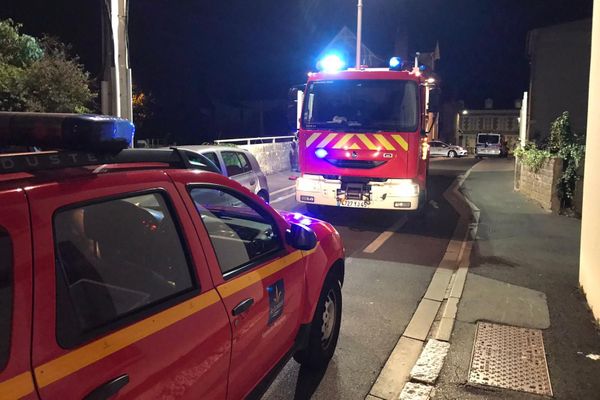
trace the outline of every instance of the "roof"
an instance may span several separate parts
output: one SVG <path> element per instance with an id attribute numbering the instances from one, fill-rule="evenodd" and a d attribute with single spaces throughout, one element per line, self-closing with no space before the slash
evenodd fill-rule
<path id="1" fill-rule="evenodd" d="M 222 151 L 235 151 L 248 152 L 248 150 L 237 146 L 221 145 L 210 144 L 208 145 L 182 145 L 174 146 L 175 148 L 180 149 L 188 150 L 196 152 Z"/>
<path id="2" fill-rule="evenodd" d="M 394 71 L 387 68 L 369 68 L 360 70 L 352 69 L 335 72 L 321 72 L 311 73 L 309 76 L 309 81 L 323 80 L 366 79 L 376 79 L 399 80 L 412 80 L 418 82 L 422 80 L 422 75 L 417 75 L 408 71 Z"/>

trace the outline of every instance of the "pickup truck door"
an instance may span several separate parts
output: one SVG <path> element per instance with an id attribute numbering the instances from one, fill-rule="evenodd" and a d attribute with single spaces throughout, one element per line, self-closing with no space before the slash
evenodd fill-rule
<path id="1" fill-rule="evenodd" d="M 177 183 L 179 191 L 188 196 L 188 206 L 202 242 L 205 249 L 215 249 L 206 252 L 212 276 L 218 291 L 223 299 L 231 321 L 233 336 L 232 355 L 229 382 L 228 399 L 238 399 L 246 397 L 274 366 L 288 354 L 293 347 L 300 327 L 301 312 L 305 297 L 305 265 L 302 252 L 289 247 L 284 240 L 286 222 L 275 212 L 240 194 L 229 190 L 222 185 L 188 185 Z"/>
<path id="2" fill-rule="evenodd" d="M 41 399 L 74 398 L 110 398 L 118 392 L 118 399 L 162 398 L 179 399 L 226 399 L 231 342 L 231 329 L 224 306 L 213 284 L 201 246 L 179 195 L 169 178 L 161 171 L 131 171 L 100 174 L 28 189 L 32 213 L 35 290 L 32 364 Z"/>
<path id="3" fill-rule="evenodd" d="M 31 329 L 32 287 L 31 249 L 31 238 L 29 212 L 26 196 L 22 189 L 0 190 L 0 316 L 1 320 L 0 327 L 0 398 L 5 399 L 37 399 L 30 364 Z"/>

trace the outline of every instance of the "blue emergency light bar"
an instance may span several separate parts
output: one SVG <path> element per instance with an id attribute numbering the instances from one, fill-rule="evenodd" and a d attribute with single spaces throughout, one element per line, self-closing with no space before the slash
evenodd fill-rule
<path id="1" fill-rule="evenodd" d="M 98 153 L 115 153 L 128 147 L 133 147 L 135 129 L 133 124 L 126 120 L 114 117 L 99 115 L 73 114 L 0 112 L 0 148 L 13 146 L 34 147 L 46 150 L 59 150 L 82 151 Z"/>

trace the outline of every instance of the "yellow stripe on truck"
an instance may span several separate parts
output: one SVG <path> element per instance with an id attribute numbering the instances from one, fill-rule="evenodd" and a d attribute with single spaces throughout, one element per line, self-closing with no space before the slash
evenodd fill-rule
<path id="1" fill-rule="evenodd" d="M 332 147 L 335 149 L 339 149 L 343 147 L 354 135 L 352 134 L 346 134 Z"/>
<path id="2" fill-rule="evenodd" d="M 384 135 L 380 134 L 375 134 L 374 136 L 381 145 L 387 150 L 396 150 L 396 148 L 386 139 Z"/>
<path id="3" fill-rule="evenodd" d="M 378 150 L 377 146 L 364 134 L 357 134 L 358 138 L 366 145 L 369 150 Z"/>
<path id="4" fill-rule="evenodd" d="M 307 139 L 306 143 L 306 147 L 308 147 L 316 140 L 321 136 L 321 133 L 314 133 Z"/>
<path id="5" fill-rule="evenodd" d="M 404 138 L 400 135 L 392 135 L 392 138 L 406 151 L 408 151 L 408 144 Z"/>
<path id="6" fill-rule="evenodd" d="M 319 148 L 323 148 L 337 136 L 337 134 L 333 133 L 332 133 L 328 135 L 316 146 Z"/>
<path id="7" fill-rule="evenodd" d="M 30 372 L 27 371 L 7 380 L 0 383 L 0 392 L 2 400 L 8 400 L 19 399 L 28 395 L 34 392 L 34 386 L 32 377 Z"/>

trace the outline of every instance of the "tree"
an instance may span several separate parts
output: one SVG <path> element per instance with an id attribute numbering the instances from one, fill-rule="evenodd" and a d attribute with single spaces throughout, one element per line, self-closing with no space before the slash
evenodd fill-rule
<path id="1" fill-rule="evenodd" d="M 95 95 L 90 88 L 90 76 L 79 62 L 77 57 L 70 57 L 69 52 L 70 48 L 56 39 L 47 37 L 39 39 L 20 33 L 21 25 L 10 20 L 0 21 L 0 110 L 12 111 L 59 112 L 89 112 L 89 108 Z"/>

